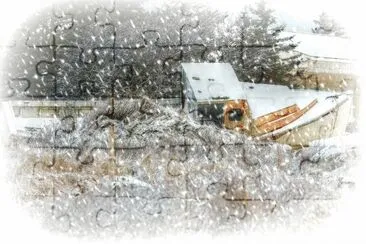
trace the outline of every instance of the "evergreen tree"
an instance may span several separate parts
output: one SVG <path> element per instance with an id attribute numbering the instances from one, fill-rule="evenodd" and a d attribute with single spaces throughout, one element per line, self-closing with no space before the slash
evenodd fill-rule
<path id="1" fill-rule="evenodd" d="M 285 26 L 277 23 L 273 10 L 267 7 L 265 1 L 259 1 L 254 7 L 246 8 L 241 14 L 236 23 L 238 32 L 239 40 L 241 48 L 241 55 L 240 68 L 243 69 L 248 79 L 253 82 L 275 83 L 286 84 L 293 79 L 293 75 L 300 75 L 304 72 L 297 67 L 301 61 L 301 55 L 293 52 L 297 45 L 293 41 L 293 35 L 289 36 L 284 34 Z"/>
<path id="2" fill-rule="evenodd" d="M 340 37 L 345 36 L 345 33 L 343 27 L 342 27 L 332 18 L 324 12 L 322 12 L 318 18 L 319 19 L 314 20 L 315 27 L 312 30 L 313 33 L 318 34 L 325 34 L 329 35 L 340 36 Z"/>

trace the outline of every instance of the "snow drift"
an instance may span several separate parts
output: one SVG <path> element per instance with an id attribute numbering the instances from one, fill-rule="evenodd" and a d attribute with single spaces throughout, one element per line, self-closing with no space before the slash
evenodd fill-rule
<path id="1" fill-rule="evenodd" d="M 31 202 L 32 208 L 42 216 L 49 225 L 57 230 L 72 231 L 79 234 L 93 232 L 116 231 L 120 233 L 139 233 L 158 234 L 165 228 L 186 231 L 225 231 L 237 227 L 240 231 L 253 229 L 259 222 L 265 223 L 269 218 L 274 223 L 282 219 L 302 222 L 311 215 L 310 221 L 318 221 L 310 207 L 327 204 L 340 198 L 342 191 L 354 185 L 349 173 L 357 158 L 357 147 L 352 143 L 345 144 L 335 143 L 330 140 L 316 143 L 309 147 L 294 152 L 289 146 L 268 142 L 255 141 L 243 135 L 208 125 L 200 125 L 189 119 L 184 113 L 172 108 L 159 106 L 147 99 L 125 101 L 115 104 L 114 110 L 109 106 L 98 107 L 78 125 L 72 116 L 62 119 L 59 124 L 46 127 L 42 133 L 17 144 L 18 165 L 15 177 L 19 195 L 24 201 Z M 114 132 L 116 161 L 111 163 L 110 135 L 112 127 Z M 296 205 L 297 219 L 290 215 Z"/>

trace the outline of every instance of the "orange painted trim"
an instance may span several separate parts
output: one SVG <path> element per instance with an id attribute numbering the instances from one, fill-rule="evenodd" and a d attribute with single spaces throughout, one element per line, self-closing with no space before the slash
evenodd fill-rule
<path id="1" fill-rule="evenodd" d="M 295 104 L 292 105 L 281 109 L 274 112 L 269 113 L 265 115 L 261 116 L 254 120 L 253 124 L 255 127 L 259 127 L 269 122 L 273 121 L 290 114 L 300 111 L 300 108 Z"/>
<path id="2" fill-rule="evenodd" d="M 268 133 L 281 128 L 291 123 L 299 118 L 312 108 L 314 106 L 317 104 L 317 99 L 316 99 L 312 101 L 312 102 L 302 109 L 298 111 L 281 118 L 278 119 L 264 124 L 256 129 L 259 134 Z"/>

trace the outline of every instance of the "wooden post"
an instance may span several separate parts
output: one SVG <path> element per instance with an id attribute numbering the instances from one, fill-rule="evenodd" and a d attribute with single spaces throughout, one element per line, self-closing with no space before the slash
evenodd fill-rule
<path id="1" fill-rule="evenodd" d="M 115 166 L 116 166 L 116 158 L 115 141 L 115 127 L 113 123 L 110 128 L 110 154 L 111 164 Z"/>
<path id="2" fill-rule="evenodd" d="M 116 163 L 116 159 L 115 140 L 115 126 L 112 122 L 112 124 L 110 128 L 110 150 L 110 157 L 111 167 L 114 169 L 111 171 L 116 171 L 117 161 Z M 114 82 L 112 82 L 112 90 L 111 99 L 110 104 L 111 102 L 111 114 L 113 117 L 115 110 L 115 103 L 114 99 L 115 95 L 114 86 Z"/>

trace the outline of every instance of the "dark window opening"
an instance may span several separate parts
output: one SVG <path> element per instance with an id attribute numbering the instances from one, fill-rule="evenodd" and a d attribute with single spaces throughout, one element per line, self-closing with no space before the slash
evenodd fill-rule
<path id="1" fill-rule="evenodd" d="M 243 116 L 243 114 L 242 110 L 238 109 L 233 109 L 228 112 L 229 120 L 232 121 L 241 121 Z"/>

